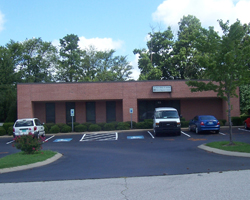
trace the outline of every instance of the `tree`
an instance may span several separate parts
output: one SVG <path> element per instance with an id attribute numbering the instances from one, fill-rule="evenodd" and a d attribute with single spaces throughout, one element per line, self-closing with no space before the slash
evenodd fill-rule
<path id="1" fill-rule="evenodd" d="M 229 20 L 225 23 L 221 20 L 219 20 L 220 28 L 221 26 L 224 35 L 220 36 L 210 26 L 209 30 L 203 29 L 203 34 L 197 35 L 198 38 L 196 46 L 202 53 L 199 58 L 200 65 L 204 68 L 206 76 L 211 80 L 207 83 L 198 81 L 188 81 L 187 85 L 191 87 L 192 92 L 212 90 L 216 92 L 218 96 L 226 100 L 228 107 L 228 118 L 230 130 L 230 144 L 233 145 L 232 133 L 231 110 L 231 103 L 230 101 L 231 97 L 237 96 L 236 91 L 237 87 L 247 83 L 250 79 L 249 67 L 250 61 L 250 37 L 249 35 L 250 25 L 242 25 L 238 19 L 233 25 L 229 26 Z"/>
<path id="2" fill-rule="evenodd" d="M 196 16 L 189 15 L 188 16 L 184 16 L 178 24 L 179 24 L 178 38 L 174 44 L 172 54 L 173 55 L 172 62 L 175 67 L 175 70 L 179 72 L 178 73 L 176 78 L 181 79 L 198 79 L 202 78 L 202 73 L 203 71 L 198 62 L 197 57 L 199 57 L 200 52 L 198 50 L 195 46 L 196 40 L 196 35 L 198 34 L 202 34 L 202 29 L 201 25 L 200 20 L 195 17 Z"/>
<path id="3" fill-rule="evenodd" d="M 80 78 L 81 81 L 124 81 L 129 79 L 132 73 L 131 71 L 132 67 L 127 60 L 127 56 L 114 56 L 115 51 L 114 50 L 102 51 L 97 51 L 94 47 L 90 47 L 90 48 L 84 51 L 82 51 L 80 70 L 81 77 Z"/>
<path id="4" fill-rule="evenodd" d="M 153 80 L 170 79 L 174 79 L 175 77 L 175 71 L 171 63 L 171 53 L 173 46 L 174 42 L 173 38 L 174 39 L 172 31 L 170 27 L 166 30 L 166 31 L 149 33 L 150 39 L 147 43 L 147 45 L 148 49 L 134 49 L 133 53 L 135 54 L 139 54 L 138 68 L 142 71 L 141 72 L 139 80 Z"/>
<path id="5" fill-rule="evenodd" d="M 51 82 L 53 79 L 53 74 L 58 57 L 57 56 L 57 49 L 49 42 L 45 42 L 40 38 L 32 38 L 21 43 L 22 51 L 21 57 L 22 59 L 18 62 L 18 66 L 16 66 L 21 76 L 22 81 L 25 82 Z"/>
<path id="6" fill-rule="evenodd" d="M 71 34 L 70 35 L 66 35 L 63 39 L 60 39 L 60 53 L 61 59 L 59 60 L 58 73 L 58 80 L 64 81 L 67 82 L 77 82 L 79 79 L 78 74 L 80 73 L 79 69 L 80 63 L 80 55 L 81 55 L 79 46 L 78 45 L 79 38 L 77 35 Z"/>
<path id="7" fill-rule="evenodd" d="M 10 49 L 1 46 L 0 49 L 0 121 L 14 121 L 16 118 L 17 113 L 16 110 L 16 90 L 15 85 L 16 81 L 14 59 L 12 55 L 12 53 Z"/>

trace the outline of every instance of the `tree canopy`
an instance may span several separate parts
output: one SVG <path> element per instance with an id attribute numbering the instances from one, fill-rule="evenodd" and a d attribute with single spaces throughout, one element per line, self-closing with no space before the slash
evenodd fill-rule
<path id="1" fill-rule="evenodd" d="M 236 91 L 237 87 L 249 83 L 250 77 L 249 62 L 250 64 L 250 25 L 244 24 L 242 25 L 238 19 L 233 25 L 229 25 L 229 21 L 225 22 L 225 23 L 221 20 L 218 21 L 223 32 L 222 36 L 219 36 L 210 26 L 209 30 L 203 29 L 203 34 L 197 35 L 197 38 L 195 46 L 201 53 L 198 59 L 200 65 L 204 70 L 205 76 L 209 79 L 208 83 L 200 81 L 188 81 L 187 84 L 191 87 L 191 91 L 195 92 L 199 91 L 203 91 L 212 90 L 217 92 L 218 96 L 226 100 L 228 105 L 228 119 L 230 126 L 230 141 L 232 144 L 232 135 L 231 112 L 231 104 L 230 99 L 233 97 L 237 97 Z"/>

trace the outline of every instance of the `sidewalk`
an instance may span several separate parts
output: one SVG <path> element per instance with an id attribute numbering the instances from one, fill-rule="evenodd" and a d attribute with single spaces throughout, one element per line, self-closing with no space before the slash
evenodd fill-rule
<path id="1" fill-rule="evenodd" d="M 0 200 L 7 200 L 11 199 L 20 200 L 41 200 L 39 199 L 54 200 L 83 199 L 86 200 L 202 200 L 246 200 L 250 199 L 250 183 L 249 185 L 250 170 L 246 170 L 242 171 L 236 171 L 180 175 L 145 177 L 140 177 L 126 178 L 126 177 L 111 179 L 100 179 L 78 180 L 62 181 L 40 182 L 16 183 L 4 183 L 0 184 L 1 191 L 0 196 Z"/>

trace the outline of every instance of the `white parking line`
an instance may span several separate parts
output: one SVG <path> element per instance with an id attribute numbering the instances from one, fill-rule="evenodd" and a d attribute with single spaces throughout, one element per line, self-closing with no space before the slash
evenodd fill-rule
<path id="1" fill-rule="evenodd" d="M 226 134 L 219 132 L 219 134 L 223 135 L 227 135 Z"/>
<path id="2" fill-rule="evenodd" d="M 153 134 L 149 131 L 148 132 L 153 139 L 154 139 L 154 138 Z"/>
<path id="3" fill-rule="evenodd" d="M 188 137 L 192 137 L 191 136 L 182 131 L 181 132 L 181 133 Z"/>
<path id="4" fill-rule="evenodd" d="M 81 141 L 83 141 L 86 135 L 85 133 L 80 140 Z"/>
<path id="5" fill-rule="evenodd" d="M 52 135 L 52 136 L 48 138 L 44 141 L 43 142 L 43 143 L 46 142 L 56 136 L 54 135 Z"/>
<path id="6" fill-rule="evenodd" d="M 6 143 L 6 144 L 10 144 L 14 142 L 14 140 L 11 141 Z"/>
<path id="7" fill-rule="evenodd" d="M 242 129 L 243 128 L 238 128 L 238 130 L 249 132 L 250 132 L 250 130 Z"/>

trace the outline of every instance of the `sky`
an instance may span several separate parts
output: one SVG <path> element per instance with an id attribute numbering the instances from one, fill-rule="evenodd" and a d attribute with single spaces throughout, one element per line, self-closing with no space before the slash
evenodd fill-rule
<path id="1" fill-rule="evenodd" d="M 185 16 L 190 15 L 194 15 L 200 20 L 203 27 L 214 26 L 215 30 L 220 31 L 217 20 L 221 19 L 224 21 L 229 20 L 230 24 L 234 23 L 238 19 L 243 23 L 250 23 L 250 0 L 69 0 L 0 0 L 0 45 L 4 46 L 11 40 L 18 42 L 26 41 L 26 39 L 39 38 L 47 42 L 52 42 L 55 46 L 59 45 L 59 40 L 69 34 L 75 34 L 80 38 L 79 47 L 85 49 L 92 45 L 98 50 L 103 51 L 113 49 L 116 51 L 116 55 L 127 56 L 127 60 L 132 64 L 133 68 L 132 78 L 137 79 L 140 73 L 138 66 L 138 55 L 133 54 L 134 49 L 146 48 L 147 38 L 148 33 L 152 31 L 165 31 L 169 25 L 176 35 L 178 31 L 178 22 Z"/>

